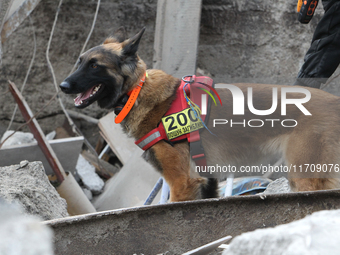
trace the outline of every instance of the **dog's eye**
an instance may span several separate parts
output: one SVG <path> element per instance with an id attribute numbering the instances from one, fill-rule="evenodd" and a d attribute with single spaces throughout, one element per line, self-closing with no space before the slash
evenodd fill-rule
<path id="1" fill-rule="evenodd" d="M 94 63 L 93 63 L 89 66 L 94 69 L 98 68 L 98 65 Z"/>

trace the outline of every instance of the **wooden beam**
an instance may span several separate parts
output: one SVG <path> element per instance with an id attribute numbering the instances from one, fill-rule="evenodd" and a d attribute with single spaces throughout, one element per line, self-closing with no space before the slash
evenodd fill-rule
<path id="1" fill-rule="evenodd" d="M 162 70 L 178 78 L 181 78 L 185 75 L 192 75 L 196 73 L 196 62 L 199 34 L 201 12 L 202 0 L 158 0 L 157 6 L 156 29 L 155 34 L 153 68 Z"/>
<path id="2" fill-rule="evenodd" d="M 9 88 L 26 122 L 28 122 L 28 126 L 31 132 L 32 132 L 47 160 L 54 172 L 57 177 L 59 182 L 62 183 L 66 177 L 66 174 L 62 166 L 50 145 L 47 141 L 42 130 L 41 129 L 30 108 L 20 92 L 17 88 L 15 84 L 9 81 Z"/>
<path id="3" fill-rule="evenodd" d="M 14 0 L 16 1 L 12 1 L 12 5 L 16 5 L 15 6 L 11 8 L 10 16 L 6 17 L 5 18 L 2 29 L 1 34 L 1 42 L 4 43 L 7 38 L 17 29 L 24 20 L 27 16 L 28 17 L 35 8 L 40 2 L 42 0 Z"/>
<path id="4" fill-rule="evenodd" d="M 99 120 L 92 117 L 86 115 L 79 112 L 78 112 L 71 110 L 67 110 L 67 112 L 70 116 L 71 117 L 77 119 L 82 119 L 90 123 L 94 124 L 98 124 L 99 122 Z"/>
<path id="5" fill-rule="evenodd" d="M 108 179 L 118 173 L 120 169 L 117 167 L 112 165 L 104 160 L 98 158 L 94 155 L 91 153 L 87 151 L 84 151 L 80 154 L 82 154 L 82 156 L 96 168 L 97 174 L 106 178 L 107 179 Z"/>

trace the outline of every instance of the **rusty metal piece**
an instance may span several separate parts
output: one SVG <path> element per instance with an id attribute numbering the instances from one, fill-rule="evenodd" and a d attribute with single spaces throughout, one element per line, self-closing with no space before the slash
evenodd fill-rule
<path id="1" fill-rule="evenodd" d="M 32 112 L 30 108 L 18 89 L 15 84 L 9 81 L 9 88 L 26 122 L 28 122 L 28 126 L 30 130 L 33 134 L 38 143 L 38 144 L 54 172 L 57 177 L 58 181 L 61 183 L 65 180 L 66 174 L 62 166 L 59 161 L 50 145 L 47 141 L 37 121 L 34 117 Z"/>
<path id="2" fill-rule="evenodd" d="M 167 204 L 102 212 L 75 217 L 53 220 L 44 223 L 53 228 L 55 236 L 55 255 L 92 254 L 160 254 L 169 251 L 169 254 L 181 254 L 215 240 L 228 235 L 236 236 L 246 232 L 261 228 L 273 227 L 277 225 L 291 222 L 302 218 L 317 211 L 323 210 L 340 209 L 340 190 L 324 191 L 276 194 L 259 197 L 259 195 L 245 196 L 233 196 L 228 198 L 203 200 Z"/>

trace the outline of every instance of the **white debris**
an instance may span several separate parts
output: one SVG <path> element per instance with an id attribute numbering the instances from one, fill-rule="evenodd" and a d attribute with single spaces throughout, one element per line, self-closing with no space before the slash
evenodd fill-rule
<path id="1" fill-rule="evenodd" d="M 8 147 L 14 145 L 28 144 L 32 143 L 36 141 L 34 138 L 33 134 L 28 132 L 17 132 L 12 136 L 3 144 L 2 148 Z M 1 139 L 1 143 L 9 136 L 15 132 L 12 130 L 10 130 L 5 132 Z"/>
<path id="2" fill-rule="evenodd" d="M 56 131 L 53 131 L 49 133 L 45 136 L 47 138 L 45 139 L 49 141 L 54 139 L 56 135 Z"/>
<path id="3" fill-rule="evenodd" d="M 275 180 L 269 184 L 264 192 L 264 194 L 272 194 L 283 193 L 287 193 L 291 192 L 291 191 L 290 187 L 289 182 L 285 177 L 281 177 L 281 178 Z"/>
<path id="4" fill-rule="evenodd" d="M 98 194 L 102 192 L 104 185 L 104 181 L 97 175 L 95 171 L 95 167 L 90 164 L 83 156 L 79 155 L 79 156 L 76 167 L 77 172 L 83 183 L 85 187 L 94 193 L 94 194 Z"/>
<path id="5" fill-rule="evenodd" d="M 250 232 L 242 234 L 234 238 L 227 249 L 223 253 L 223 255 L 249 255 L 247 254 L 258 255 L 268 254 L 275 255 L 310 255 L 325 254 L 340 255 L 340 252 L 338 238 L 340 235 L 340 210 L 333 210 L 329 211 L 322 211 L 314 213 L 300 220 L 288 224 L 280 225 L 274 228 L 260 229 Z"/>
<path id="6" fill-rule="evenodd" d="M 19 165 L 20 165 L 20 168 L 26 167 L 29 163 L 29 161 L 28 160 L 24 160 L 22 161 L 21 161 Z"/>
<path id="7" fill-rule="evenodd" d="M 87 198 L 91 201 L 93 198 L 92 192 L 88 189 L 86 188 L 82 188 L 83 191 Z"/>
<path id="8" fill-rule="evenodd" d="M 0 254 L 13 255 L 54 255 L 53 246 L 53 231 L 45 225 L 41 223 L 39 219 L 35 217 L 26 215 L 22 215 L 18 206 L 5 204 L 3 201 L 0 201 Z"/>

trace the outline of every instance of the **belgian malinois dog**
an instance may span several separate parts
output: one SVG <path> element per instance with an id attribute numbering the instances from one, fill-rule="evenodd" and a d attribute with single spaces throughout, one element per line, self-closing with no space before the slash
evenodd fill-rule
<path id="1" fill-rule="evenodd" d="M 302 105 L 286 104 L 286 115 L 282 114 L 282 86 L 257 84 L 233 84 L 241 91 L 249 96 L 247 88 L 252 87 L 253 106 L 257 109 L 270 109 L 273 104 L 273 89 L 277 88 L 277 109 L 268 115 L 258 116 L 247 108 L 242 116 L 232 114 L 233 96 L 229 89 L 216 89 L 226 108 L 211 107 L 208 126 L 216 135 L 212 135 L 208 132 L 202 132 L 201 139 L 209 165 L 217 164 L 221 165 L 230 164 L 238 167 L 258 163 L 261 158 L 280 154 L 285 160 L 292 189 L 296 191 L 306 191 L 339 188 L 340 140 L 340 102 L 339 98 L 323 91 L 310 88 L 303 88 L 310 93 L 310 100 Z M 120 28 L 102 44 L 89 50 L 80 56 L 77 70 L 60 84 L 61 91 L 68 94 L 79 94 L 75 101 L 76 108 L 84 108 L 97 101 L 101 108 L 113 109 L 122 102 L 128 93 L 138 86 L 146 71 L 146 63 L 136 54 L 144 29 L 134 36 L 127 39 L 124 28 Z M 217 197 L 217 182 L 212 179 L 202 177 L 193 173 L 188 142 L 169 143 L 163 140 L 158 142 L 145 152 L 144 156 L 164 177 L 170 187 L 170 201 L 181 201 L 212 197 Z M 130 111 L 121 123 L 124 131 L 130 136 L 138 140 L 157 126 L 175 98 L 177 89 L 180 84 L 180 80 L 160 70 L 147 70 L 148 74 L 138 96 Z M 285 95 L 290 99 L 302 99 L 305 95 L 293 91 Z M 240 124 L 231 127 L 224 124 L 228 121 Z M 307 109 L 311 115 L 306 114 L 301 108 Z M 283 122 L 283 118 L 293 123 Z M 312 174 L 307 177 L 305 173 Z"/>

